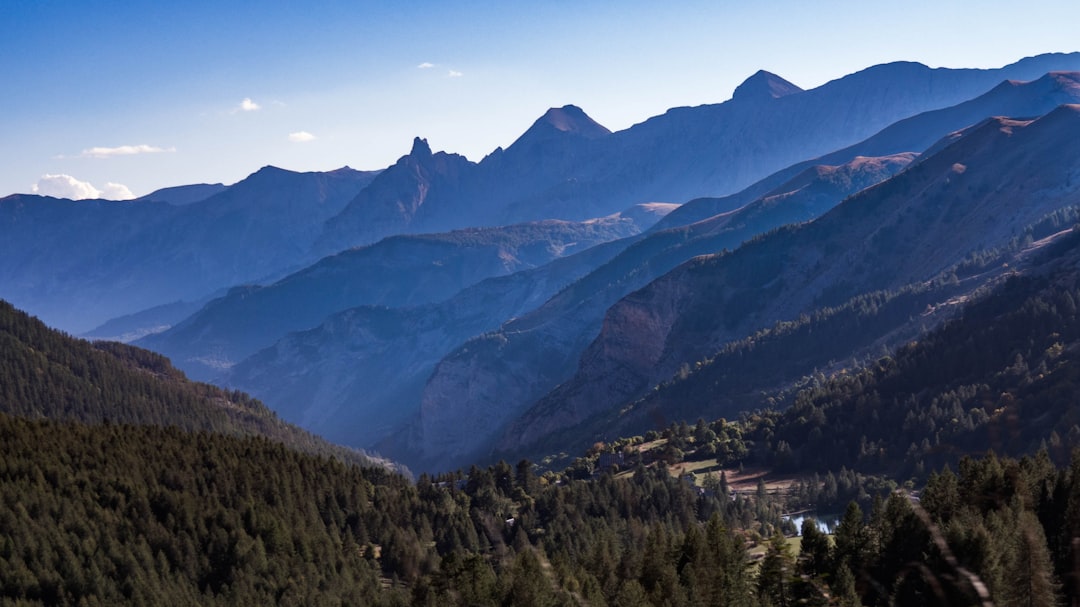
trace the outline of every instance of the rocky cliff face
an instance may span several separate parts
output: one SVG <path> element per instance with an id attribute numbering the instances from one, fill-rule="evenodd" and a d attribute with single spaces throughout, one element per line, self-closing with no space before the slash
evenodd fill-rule
<path id="1" fill-rule="evenodd" d="M 681 267 L 614 305 L 607 313 L 599 336 L 585 351 L 576 375 L 531 408 L 501 439 L 501 449 L 524 447 L 572 424 L 638 396 L 646 388 L 672 375 L 681 364 L 704 359 L 726 342 L 775 322 L 819 307 L 835 305 L 859 293 L 900 286 L 929 278 L 976 251 L 1005 246 L 1027 226 L 1055 210 L 1080 202 L 1080 106 L 1064 106 L 1033 122 L 994 118 L 974 127 L 936 154 L 889 181 L 860 193 L 819 219 L 804 226 L 782 230 L 748 244 L 731 254 L 698 259 Z"/>

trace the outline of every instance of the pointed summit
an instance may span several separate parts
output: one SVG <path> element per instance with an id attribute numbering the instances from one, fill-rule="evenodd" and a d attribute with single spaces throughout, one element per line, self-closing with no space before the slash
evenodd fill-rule
<path id="1" fill-rule="evenodd" d="M 597 138 L 611 134 L 609 130 L 593 120 L 580 108 L 574 105 L 566 105 L 560 108 L 551 108 L 539 119 L 534 123 L 533 128 L 547 126 L 563 132 L 578 134 L 587 138 Z"/>
<path id="2" fill-rule="evenodd" d="M 431 157 L 433 153 L 426 139 L 415 137 L 409 156 L 414 157 Z"/>
<path id="3" fill-rule="evenodd" d="M 759 70 L 736 88 L 733 94 L 732 100 L 743 100 L 760 101 L 778 98 L 801 92 L 804 90 L 781 77 L 764 70 Z"/>
<path id="4" fill-rule="evenodd" d="M 513 143 L 508 149 L 519 149 L 540 143 L 566 139 L 569 135 L 585 139 L 598 139 L 611 134 L 609 130 L 593 120 L 579 107 L 572 105 L 567 105 L 560 108 L 551 108 L 542 116 L 534 122 L 532 126 Z"/>

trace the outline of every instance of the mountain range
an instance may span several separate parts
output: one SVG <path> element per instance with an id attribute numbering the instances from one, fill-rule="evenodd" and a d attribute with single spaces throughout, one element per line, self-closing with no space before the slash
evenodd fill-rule
<path id="1" fill-rule="evenodd" d="M 271 281 L 352 246 L 372 244 L 385 236 L 557 219 L 579 221 L 613 214 L 641 203 L 681 203 L 696 197 L 727 195 L 789 165 L 855 143 L 897 120 L 976 97 L 1004 79 L 1031 80 L 1053 70 L 1080 70 L 1080 54 L 1054 54 L 1028 58 L 997 70 L 947 70 L 907 62 L 875 66 L 805 92 L 766 71 L 754 75 L 725 103 L 677 109 L 612 134 L 573 106 L 550 110 L 506 150 L 497 150 L 477 163 L 443 152 L 433 153 L 422 139 L 415 140 L 411 153 L 381 172 L 338 171 L 299 174 L 268 167 L 231 186 L 191 186 L 150 195 L 136 202 L 72 202 L 22 195 L 0 199 L 0 294 L 64 330 L 82 333 L 112 318 L 180 300 L 195 301 L 236 285 Z"/>
<path id="2" fill-rule="evenodd" d="M 898 176 L 853 196 L 819 219 L 802 226 L 785 228 L 749 242 L 732 253 L 703 257 L 686 264 L 618 302 L 607 311 L 599 336 L 586 348 L 574 376 L 532 406 L 503 434 L 498 447 L 517 449 L 641 396 L 651 387 L 673 376 L 682 364 L 705 360 L 725 344 L 783 320 L 842 303 L 863 293 L 900 288 L 932 279 L 972 254 L 1006 247 L 1028 227 L 1060 210 L 1080 204 L 1080 137 L 1080 105 L 1065 105 L 1035 120 L 989 119 L 969 129 Z M 971 289 L 982 285 L 975 279 Z"/>
<path id="3" fill-rule="evenodd" d="M 761 331 L 878 297 L 894 308 L 845 350 L 828 349 L 739 389 L 746 395 L 790 387 L 814 369 L 897 345 L 949 317 L 946 302 L 992 285 L 1001 271 L 947 279 L 970 256 L 996 255 L 1008 264 L 1027 228 L 1076 203 L 1070 139 L 1080 90 L 1080 54 L 1035 56 L 997 70 L 945 70 L 905 62 L 876 66 L 807 91 L 765 70 L 750 76 L 725 103 L 673 110 L 613 133 L 575 106 L 548 109 L 515 143 L 476 162 L 414 140 L 411 151 L 385 170 L 294 173 L 267 166 L 239 183 L 170 187 L 132 202 L 70 201 L 20 195 L 0 199 L 0 294 L 60 328 L 132 340 L 165 354 L 191 376 L 251 391 L 288 419 L 338 442 L 378 449 L 419 469 L 460 465 L 483 458 L 576 449 L 612 424 L 638 428 L 646 417 L 620 418 L 616 413 Z M 660 420 L 672 401 L 661 399 L 634 408 Z M 699 408 L 728 413 L 752 402 L 736 399 Z M 937 310 L 915 323 L 899 312 L 912 305 Z"/>
<path id="4" fill-rule="evenodd" d="M 372 245 L 346 250 L 265 286 L 236 287 L 169 330 L 142 339 L 139 344 L 166 353 L 196 377 L 210 380 L 233 364 L 269 345 L 289 332 L 314 327 L 332 313 L 362 305 L 399 307 L 438 302 L 485 278 L 543 265 L 551 260 L 598 244 L 641 232 L 644 226 L 618 214 L 586 222 L 547 221 L 501 227 L 466 229 L 442 234 L 390 236 Z"/>
<path id="5" fill-rule="evenodd" d="M 170 189 L 135 201 L 74 201 L 18 194 L 0 200 L 0 296 L 38 315 L 49 324 L 78 334 L 111 319 L 180 300 L 195 301 L 230 286 L 277 276 L 319 259 L 310 251 L 321 222 L 339 212 L 376 174 L 346 168 L 324 173 L 296 173 L 267 166 L 242 181 L 195 202 Z M 183 192 L 203 194 L 219 190 L 211 188 L 185 188 Z"/>
<path id="6" fill-rule="evenodd" d="M 663 219 L 647 238 L 531 314 L 509 323 L 496 336 L 478 337 L 440 363 L 421 399 L 421 415 L 408 430 L 408 438 L 385 443 L 379 448 L 394 454 L 430 452 L 435 460 L 451 452 L 482 452 L 485 439 L 475 429 L 481 426 L 493 432 L 571 376 L 589 342 L 600 332 L 605 311 L 610 305 L 696 255 L 736 249 L 743 241 L 787 223 L 812 219 L 845 197 L 889 175 L 885 172 L 863 172 L 864 178 L 851 180 L 852 169 L 834 170 L 831 176 L 813 178 L 821 170 L 808 161 L 762 181 L 772 183 L 802 167 L 804 173 L 752 205 L 680 228 L 660 229 L 681 216 L 695 217 L 701 207 L 716 208 L 713 200 L 690 201 Z M 990 114 L 1020 109 L 1023 115 L 1037 115 L 1051 110 L 1062 100 L 1080 101 L 1076 74 L 1051 74 L 1027 84 L 1007 82 L 973 101 L 906 120 L 903 129 L 891 127 L 864 142 L 818 160 L 845 159 L 864 151 L 894 152 L 912 140 L 928 146 L 953 129 L 959 129 Z M 814 192 L 814 188 L 802 189 L 808 180 L 824 181 L 845 175 L 825 190 L 828 194 L 793 214 L 786 209 L 799 209 L 798 200 Z M 866 168 L 875 164 L 855 159 L 853 166 Z M 742 203 L 750 195 L 742 194 L 730 198 Z M 454 447 L 438 452 L 443 443 Z M 763 189 L 755 184 L 747 192 Z M 755 222 L 745 222 L 745 217 L 755 217 Z"/>

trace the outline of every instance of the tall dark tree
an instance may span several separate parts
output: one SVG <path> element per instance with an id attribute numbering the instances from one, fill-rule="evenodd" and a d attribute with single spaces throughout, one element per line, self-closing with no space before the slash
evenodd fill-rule
<path id="1" fill-rule="evenodd" d="M 766 553 L 760 565 L 757 586 L 758 595 L 762 601 L 775 607 L 788 607 L 793 604 L 792 585 L 794 570 L 794 559 L 786 538 L 780 533 L 776 533 L 770 538 Z"/>

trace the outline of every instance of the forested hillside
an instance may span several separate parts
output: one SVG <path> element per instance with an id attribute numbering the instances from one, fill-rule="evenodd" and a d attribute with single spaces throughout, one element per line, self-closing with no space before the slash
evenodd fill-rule
<path id="1" fill-rule="evenodd" d="M 191 382 L 163 356 L 146 350 L 113 342 L 91 342 L 73 338 L 50 328 L 0 299 L 0 412 L 18 416 L 95 424 L 108 423 L 175 426 L 184 430 L 267 437 L 303 451 L 336 456 L 350 462 L 369 464 L 376 463 L 359 451 L 337 446 L 281 420 L 261 403 L 241 392 L 224 390 L 207 384 Z"/>
<path id="2" fill-rule="evenodd" d="M 1068 471 L 1056 471 L 1045 453 L 1031 460 L 962 460 L 959 478 L 948 470 L 932 476 L 919 507 L 902 494 L 875 498 L 868 516 L 852 501 L 831 540 L 806 523 L 797 556 L 775 524 L 782 504 L 764 492 L 731 500 L 722 485 L 718 493 L 701 493 L 662 466 L 643 467 L 622 479 L 606 473 L 586 481 L 552 474 L 537 477 L 527 462 L 420 480 L 416 486 L 394 474 L 299 453 L 262 438 L 242 438 L 150 426 L 98 426 L 0 417 L 0 601 L 28 605 L 200 604 L 531 605 L 599 605 L 976 604 L 982 591 L 1008 605 L 1028 595 L 1044 606 L 1059 588 L 1075 597 L 1072 539 L 1080 530 L 1080 459 Z"/>
<path id="3" fill-rule="evenodd" d="M 893 482 L 864 472 L 898 470 L 885 464 L 896 441 L 885 441 L 901 412 L 919 410 L 909 403 L 878 407 L 880 417 L 857 408 L 862 389 L 893 400 L 918 386 L 903 379 L 947 359 L 957 361 L 938 384 L 931 374 L 916 402 L 959 382 L 983 381 L 1022 407 L 1040 407 L 1039 394 L 1069 387 L 1077 273 L 1067 254 L 1080 238 L 1073 235 L 1051 252 L 1063 262 L 1045 276 L 1021 277 L 968 308 L 962 318 L 863 374 L 841 376 L 803 393 L 790 411 L 668 429 L 660 459 L 625 441 L 623 471 L 576 462 L 564 471 L 542 473 L 527 460 L 411 481 L 382 467 L 361 467 L 324 455 L 301 453 L 242 424 L 262 411 L 256 403 L 183 380 L 163 359 L 134 348 L 81 342 L 51 331 L 11 307 L 4 307 L 5 409 L 0 421 L 0 601 L 26 605 L 200 604 L 589 605 L 976 604 L 982 594 L 1008 605 L 1025 596 L 1047 606 L 1055 595 L 1075 597 L 1073 539 L 1080 531 L 1080 458 L 1067 470 L 1054 469 L 1055 446 L 1032 459 L 960 459 L 958 471 L 930 475 L 919 506 Z M 671 472 L 666 463 L 704 455 L 729 468 L 765 463 L 794 472 L 816 470 L 787 493 L 731 491 L 724 476 L 702 488 Z M 807 523 L 797 550 L 783 538 L 794 530 L 780 513 L 808 507 L 836 508 L 852 499 L 831 541 Z M 963 447 L 939 452 L 941 462 L 987 445 L 970 439 L 969 419 L 982 418 L 973 410 L 929 443 Z M 1039 431 L 1049 432 L 1068 419 L 1068 406 L 1032 426 L 1030 441 L 992 444 L 1029 453 Z M 837 433 L 854 433 L 840 418 L 869 435 L 856 455 Z M 975 427 L 988 427 L 1016 412 L 1008 405 Z M 1017 346 L 1035 370 L 1015 374 Z M 932 457 L 920 452 L 915 481 Z M 972 361 L 968 347 L 987 354 Z M 992 348 L 980 336 L 999 336 Z M 800 443 L 811 417 L 816 425 Z"/>

